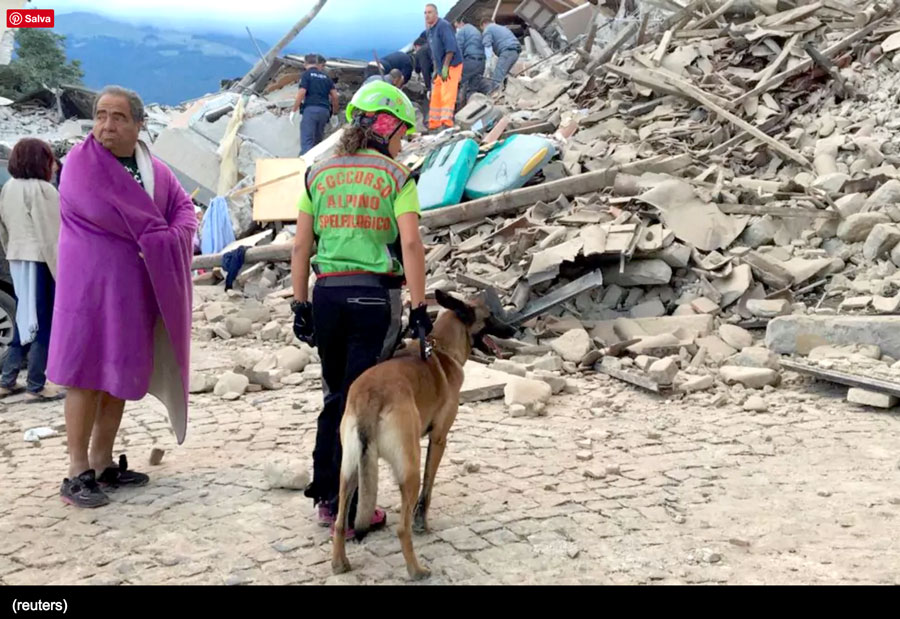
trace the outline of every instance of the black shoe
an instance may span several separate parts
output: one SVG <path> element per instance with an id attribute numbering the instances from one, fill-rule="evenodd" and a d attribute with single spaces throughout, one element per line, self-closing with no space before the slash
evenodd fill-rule
<path id="1" fill-rule="evenodd" d="M 128 470 L 128 464 L 126 456 L 124 454 L 119 457 L 119 467 L 107 467 L 100 476 L 98 480 L 101 486 L 113 488 L 124 486 L 132 486 L 137 487 L 146 485 L 150 479 L 148 475 L 134 471 Z"/>
<path id="2" fill-rule="evenodd" d="M 74 479 L 64 479 L 60 492 L 61 499 L 67 504 L 83 508 L 96 508 L 109 504 L 109 498 L 97 484 L 95 471 L 91 469 L 81 474 Z"/>

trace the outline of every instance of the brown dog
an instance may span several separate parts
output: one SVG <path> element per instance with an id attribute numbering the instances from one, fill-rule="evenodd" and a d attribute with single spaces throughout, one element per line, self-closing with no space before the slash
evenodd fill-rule
<path id="1" fill-rule="evenodd" d="M 412 543 L 413 508 L 417 533 L 427 530 L 427 516 L 436 473 L 446 445 L 447 436 L 458 412 L 459 396 L 464 377 L 463 368 L 474 346 L 484 350 L 484 336 L 512 337 L 515 330 L 494 318 L 483 297 L 473 302 L 464 302 L 438 291 L 436 297 L 439 304 L 448 310 L 437 319 L 432 336 L 433 353 L 426 363 L 421 360 L 418 341 L 410 343 L 392 359 L 372 368 L 360 376 L 350 388 L 340 431 L 343 453 L 342 457 L 338 512 L 334 532 L 332 565 L 334 573 L 343 573 L 351 569 L 345 550 L 345 533 L 350 499 L 358 484 L 359 497 L 354 529 L 358 540 L 365 536 L 376 506 L 379 456 L 390 463 L 402 494 L 401 517 L 398 533 L 410 578 L 417 580 L 428 577 L 431 573 L 417 562 Z M 420 437 L 430 436 L 421 494 L 416 502 L 419 489 Z"/>

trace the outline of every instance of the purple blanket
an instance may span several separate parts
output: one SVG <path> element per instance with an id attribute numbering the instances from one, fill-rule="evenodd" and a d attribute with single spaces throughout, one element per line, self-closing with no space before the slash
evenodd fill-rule
<path id="1" fill-rule="evenodd" d="M 186 435 L 190 362 L 192 241 L 197 225 L 193 204 L 170 170 L 139 143 L 136 155 L 146 190 L 141 187 L 119 161 L 91 135 L 69 153 L 60 183 L 61 224 L 56 295 L 47 376 L 55 383 L 69 387 L 104 391 L 123 400 L 140 400 L 149 392 L 165 403 L 179 445 Z"/>

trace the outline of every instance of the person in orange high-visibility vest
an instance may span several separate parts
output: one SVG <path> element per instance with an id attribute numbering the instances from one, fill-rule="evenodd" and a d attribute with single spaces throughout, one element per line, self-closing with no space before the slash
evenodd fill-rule
<path id="1" fill-rule="evenodd" d="M 463 56 L 458 44 L 454 30 L 450 23 L 439 17 L 436 5 L 428 4 L 425 9 L 426 34 L 432 53 L 435 77 L 432 88 L 428 125 L 432 131 L 447 127 L 453 127 L 458 93 L 463 71 Z"/>
<path id="2" fill-rule="evenodd" d="M 333 526 L 337 510 L 341 455 L 339 429 L 350 384 L 366 370 L 391 356 L 401 338 L 401 289 L 405 279 L 411 299 L 409 326 L 413 333 L 430 333 L 431 325 L 425 302 L 425 252 L 418 228 L 420 211 L 417 187 L 410 170 L 396 161 L 404 135 L 415 133 L 416 112 L 408 97 L 393 85 L 377 80 L 358 89 L 346 111 L 349 122 L 335 156 L 313 166 L 306 174 L 306 189 L 301 196 L 292 262 L 294 333 L 301 341 L 317 346 L 322 366 L 324 408 L 319 416 L 313 460 L 313 481 L 304 493 L 315 501 L 320 524 Z M 311 263 L 317 276 L 313 300 L 309 302 L 308 278 Z M 383 510 L 376 510 L 371 527 L 379 528 L 387 522 Z M 351 503 L 349 522 L 355 522 L 355 495 Z M 315 258 L 311 259 L 314 240 L 317 244 Z"/>

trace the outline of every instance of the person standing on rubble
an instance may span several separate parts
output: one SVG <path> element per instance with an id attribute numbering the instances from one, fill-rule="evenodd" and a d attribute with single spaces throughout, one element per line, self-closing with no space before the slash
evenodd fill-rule
<path id="1" fill-rule="evenodd" d="M 482 34 L 474 25 L 466 23 L 458 19 L 454 24 L 456 28 L 456 38 L 464 60 L 459 99 L 463 106 L 471 94 L 477 92 L 485 92 L 484 78 L 486 54 Z"/>
<path id="2" fill-rule="evenodd" d="M 481 25 L 483 33 L 483 43 L 489 59 L 493 53 L 498 57 L 494 71 L 490 80 L 491 93 L 502 87 L 507 76 L 512 68 L 518 60 L 521 52 L 521 45 L 510 29 L 494 23 L 491 18 L 485 17 L 482 21 Z"/>
<path id="3" fill-rule="evenodd" d="M 308 54 L 305 59 L 307 70 L 301 77 L 300 86 L 291 114 L 292 119 L 299 109 L 302 115 L 300 130 L 301 136 L 301 157 L 323 140 L 326 127 L 332 115 L 339 110 L 339 97 L 334 83 L 324 71 L 325 65 L 325 58 L 316 54 Z"/>
<path id="4" fill-rule="evenodd" d="M 458 92 L 463 70 L 463 58 L 452 25 L 439 17 L 436 5 L 427 3 L 425 11 L 426 31 L 431 50 L 435 73 L 430 102 L 429 119 L 429 130 L 438 130 L 444 127 L 453 128 Z"/>
<path id="5" fill-rule="evenodd" d="M 52 182 L 58 167 L 51 145 L 38 139 L 29 138 L 18 141 L 11 154 L 8 169 L 12 178 L 4 184 L 0 196 L 0 241 L 10 266 L 17 303 L 13 337 L 3 363 L 0 381 L 0 399 L 22 391 L 17 384 L 18 375 L 27 356 L 28 373 L 25 390 L 27 400 L 36 402 L 60 399 L 64 394 L 56 387 L 46 385 L 46 371 L 50 340 L 57 264 L 57 246 L 60 226 L 59 195 Z"/>
<path id="6" fill-rule="evenodd" d="M 90 135 L 69 153 L 60 182 L 60 225 L 57 282 L 47 375 L 55 383 L 66 387 L 65 420 L 70 473 L 59 490 L 64 503 L 90 509 L 110 503 L 104 489 L 143 486 L 149 482 L 148 475 L 130 470 L 125 454 L 113 461 L 113 447 L 122 419 L 126 400 L 141 400 L 150 392 L 165 405 L 178 444 L 184 441 L 187 425 L 192 305 L 192 240 L 198 224 L 192 201 L 169 168 L 151 154 L 147 145 L 138 138 L 145 118 L 144 104 L 135 92 L 112 85 L 99 92 L 93 106 L 94 126 Z"/>
<path id="7" fill-rule="evenodd" d="M 367 369 L 391 357 L 401 338 L 401 288 L 405 281 L 412 301 L 408 324 L 413 333 L 432 330 L 425 300 L 425 273 L 424 248 L 418 229 L 420 210 L 417 187 L 411 171 L 396 161 L 404 136 L 415 132 L 416 115 L 414 105 L 400 89 L 378 80 L 359 89 L 347 109 L 348 126 L 338 147 L 337 155 L 313 166 L 306 174 L 306 189 L 300 197 L 296 236 L 292 256 L 294 332 L 298 339 L 318 348 L 322 367 L 324 406 L 318 418 L 313 463 L 313 481 L 304 493 L 317 505 L 319 524 L 333 527 L 337 511 L 341 454 L 339 430 L 349 386 Z M 371 527 L 382 527 L 387 520 L 384 511 L 376 509 Z M 311 304 L 308 286 L 311 261 L 317 277 Z M 350 521 L 355 520 L 356 496 L 350 507 Z M 318 244 L 316 256 L 311 260 L 314 241 Z"/>

